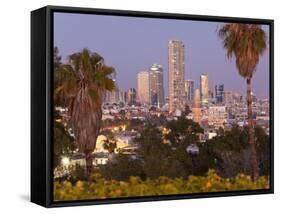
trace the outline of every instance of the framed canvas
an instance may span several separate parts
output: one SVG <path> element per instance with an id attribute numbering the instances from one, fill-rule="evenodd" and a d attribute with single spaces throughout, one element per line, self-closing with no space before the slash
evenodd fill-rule
<path id="1" fill-rule="evenodd" d="M 31 201 L 46 207 L 149 201 L 273 193 L 273 27 L 273 20 L 147 12 L 48 6 L 31 12 Z"/>

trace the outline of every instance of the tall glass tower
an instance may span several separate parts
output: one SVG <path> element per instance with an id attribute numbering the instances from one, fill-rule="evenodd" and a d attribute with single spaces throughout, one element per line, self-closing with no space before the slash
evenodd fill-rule
<path id="1" fill-rule="evenodd" d="M 194 92 L 194 81 L 192 80 L 186 80 L 185 83 L 185 94 L 187 101 L 191 104 L 193 102 Z"/>
<path id="2" fill-rule="evenodd" d="M 127 93 L 128 99 L 127 97 L 128 101 L 127 100 L 128 104 L 129 105 L 135 105 L 136 103 L 136 92 L 135 88 L 130 88 Z"/>
<path id="3" fill-rule="evenodd" d="M 163 77 L 163 69 L 161 65 L 157 64 L 153 64 L 150 68 L 149 77 L 149 82 L 151 106 L 152 105 L 159 107 L 162 107 L 164 104 L 164 96 Z"/>
<path id="4" fill-rule="evenodd" d="M 224 101 L 224 85 L 222 84 L 218 85 L 215 85 L 215 95 L 216 103 L 223 103 Z"/>

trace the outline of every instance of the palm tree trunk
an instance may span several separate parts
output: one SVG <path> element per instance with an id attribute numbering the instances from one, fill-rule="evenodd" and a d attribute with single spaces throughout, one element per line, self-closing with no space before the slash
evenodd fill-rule
<path id="1" fill-rule="evenodd" d="M 93 162 L 92 153 L 90 152 L 85 152 L 86 169 L 86 175 L 89 181 L 90 177 L 90 176 L 92 172 L 92 160 Z"/>
<path id="2" fill-rule="evenodd" d="M 85 169 L 88 180 L 90 180 L 90 176 L 92 172 L 92 164 L 93 158 L 92 154 L 96 146 L 96 142 L 99 132 L 101 125 L 102 111 L 101 107 L 100 102 L 94 102 L 88 93 L 87 87 L 85 87 L 80 89 L 78 94 L 75 98 L 71 110 L 71 121 L 78 148 L 80 152 L 84 153 L 86 165 L 86 169 Z"/>
<path id="3" fill-rule="evenodd" d="M 249 135 L 250 156 L 251 170 L 251 177 L 253 181 L 256 181 L 258 179 L 259 175 L 259 169 L 257 159 L 256 145 L 255 140 L 254 125 L 253 121 L 252 104 L 252 98 L 251 91 L 252 93 L 251 86 L 251 78 L 247 78 L 246 83 L 247 81 L 247 99 L 248 117 Z"/>

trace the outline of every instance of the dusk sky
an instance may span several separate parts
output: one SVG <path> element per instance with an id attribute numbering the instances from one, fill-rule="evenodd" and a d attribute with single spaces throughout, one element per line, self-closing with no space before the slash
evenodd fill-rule
<path id="1" fill-rule="evenodd" d="M 223 83 L 227 91 L 236 91 L 244 95 L 246 90 L 246 84 L 244 79 L 239 75 L 235 66 L 235 58 L 228 60 L 225 51 L 222 46 L 222 41 L 218 38 L 217 31 L 223 23 L 213 22 L 178 20 L 143 18 L 111 16 L 81 14 L 61 13 L 55 13 L 54 18 L 54 45 L 58 47 L 60 54 L 63 58 L 63 62 L 67 60 L 68 55 L 80 51 L 84 48 L 89 48 L 92 52 L 96 52 L 103 56 L 107 65 L 112 66 L 116 69 L 118 87 L 122 90 L 126 90 L 131 87 L 137 88 L 137 72 L 147 70 L 154 63 L 162 64 L 164 71 L 164 81 L 165 97 L 167 97 L 168 73 L 168 40 L 174 39 L 183 41 L 185 45 L 185 69 L 186 79 L 191 79 L 195 81 L 195 88 L 199 87 L 200 74 L 207 73 L 209 77 L 209 88 L 213 90 L 215 85 Z M 260 97 L 269 97 L 269 50 L 267 49 L 260 61 L 253 79 L 253 90 L 256 95 Z M 264 25 L 263 28 L 268 36 L 269 30 L 269 26 Z"/>

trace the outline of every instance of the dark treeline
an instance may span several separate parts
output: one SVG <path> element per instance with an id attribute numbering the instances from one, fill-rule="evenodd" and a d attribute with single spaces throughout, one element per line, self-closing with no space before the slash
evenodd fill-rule
<path id="1" fill-rule="evenodd" d="M 129 156 L 121 153 L 116 155 L 113 161 L 102 167 L 100 171 L 104 177 L 108 179 L 125 180 L 132 176 L 138 176 L 143 179 L 152 178 L 156 178 L 160 176 L 166 176 L 171 178 L 180 177 L 186 178 L 190 175 L 204 176 L 209 169 L 215 169 L 220 176 L 225 177 L 233 177 L 240 173 L 251 175 L 251 168 L 249 158 L 250 153 L 248 141 L 248 127 L 241 127 L 235 126 L 229 131 L 220 130 L 216 137 L 203 143 L 199 142 L 198 134 L 202 133 L 203 129 L 196 123 L 190 120 L 181 117 L 180 119 L 167 122 L 166 127 L 171 131 L 167 134 L 163 135 L 159 129 L 154 125 L 148 124 L 141 128 L 140 136 L 135 140 L 139 147 L 137 151 L 137 158 L 133 159 Z M 260 175 L 269 175 L 269 169 L 270 151 L 269 137 L 262 128 L 256 126 L 255 132 Z M 188 154 L 186 148 L 192 144 L 198 145 L 199 150 L 199 154 Z"/>

